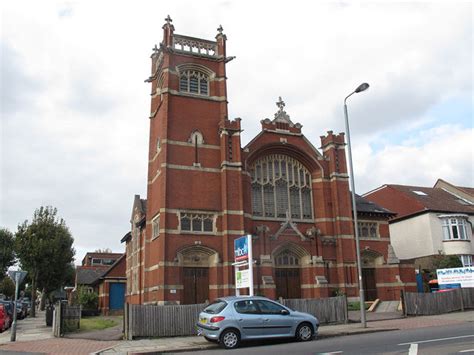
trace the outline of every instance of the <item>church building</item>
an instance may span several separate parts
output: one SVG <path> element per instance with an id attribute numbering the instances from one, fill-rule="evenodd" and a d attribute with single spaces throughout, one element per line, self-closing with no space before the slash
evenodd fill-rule
<path id="1" fill-rule="evenodd" d="M 335 134 L 331 131 L 321 137 L 319 150 L 303 135 L 301 124 L 293 122 L 280 97 L 273 118 L 261 120 L 261 131 L 245 147 L 241 146 L 241 119 L 228 118 L 226 63 L 233 59 L 226 54 L 226 37 L 220 26 L 214 41 L 175 34 L 169 15 L 163 27 L 163 40 L 151 55 L 151 75 L 147 80 L 151 88 L 147 199 L 136 195 L 133 204 L 130 232 L 121 239 L 126 243 L 127 302 L 143 304 L 191 304 L 235 294 L 234 257 L 234 240 L 246 234 L 252 234 L 254 269 L 254 293 L 272 298 L 323 298 L 344 292 L 350 299 L 358 297 L 358 284 L 355 243 L 345 150 L 344 133 Z M 413 265 L 400 262 L 391 248 L 388 223 L 391 212 L 359 197 L 357 199 L 364 286 L 368 299 L 398 299 L 400 290 L 416 290 Z"/>

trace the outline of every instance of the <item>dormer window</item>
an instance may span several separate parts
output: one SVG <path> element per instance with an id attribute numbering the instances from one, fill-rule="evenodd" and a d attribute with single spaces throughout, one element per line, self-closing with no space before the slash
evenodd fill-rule
<path id="1" fill-rule="evenodd" d="M 209 76 L 201 72 L 194 70 L 188 70 L 180 73 L 179 87 L 179 91 L 182 92 L 195 94 L 209 96 Z"/>

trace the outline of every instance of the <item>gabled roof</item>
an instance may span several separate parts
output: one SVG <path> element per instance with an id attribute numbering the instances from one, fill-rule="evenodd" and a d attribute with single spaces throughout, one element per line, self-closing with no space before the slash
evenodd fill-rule
<path id="1" fill-rule="evenodd" d="M 109 268 L 109 266 L 76 266 L 76 285 L 91 285 L 105 273 Z"/>
<path id="2" fill-rule="evenodd" d="M 360 213 L 376 214 L 394 216 L 396 213 L 382 207 L 375 203 L 368 200 L 357 194 L 356 195 L 356 204 L 357 212 Z"/>
<path id="3" fill-rule="evenodd" d="M 125 269 L 126 265 L 124 265 L 124 264 L 126 260 L 126 255 L 124 252 L 120 258 L 116 260 L 114 264 L 104 272 L 103 271 L 102 275 L 95 280 L 94 283 L 97 283 L 104 279 L 109 278 L 117 279 L 126 278 Z"/>
<path id="4" fill-rule="evenodd" d="M 453 213 L 474 214 L 474 204 L 450 192 L 443 188 L 437 188 L 389 184 L 364 194 L 364 198 L 371 200 L 397 213 L 396 219 L 422 212 L 426 212 L 430 211 L 434 212 Z"/>

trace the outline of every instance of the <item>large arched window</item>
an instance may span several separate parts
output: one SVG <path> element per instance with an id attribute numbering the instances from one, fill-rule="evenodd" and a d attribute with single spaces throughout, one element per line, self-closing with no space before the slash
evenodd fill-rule
<path id="1" fill-rule="evenodd" d="M 197 94 L 202 95 L 209 95 L 209 76 L 206 74 L 196 70 L 187 70 L 181 73 L 180 72 L 179 87 L 179 91 L 182 92 Z"/>
<path id="2" fill-rule="evenodd" d="M 254 216 L 272 218 L 285 218 L 288 211 L 293 219 L 313 219 L 311 196 L 311 176 L 309 172 L 300 162 L 286 155 L 269 155 L 259 159 L 252 165 L 250 169 L 252 185 L 252 212 Z"/>

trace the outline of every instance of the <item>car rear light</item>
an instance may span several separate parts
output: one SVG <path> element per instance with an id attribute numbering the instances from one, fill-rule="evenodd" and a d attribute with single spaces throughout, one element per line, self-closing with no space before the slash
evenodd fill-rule
<path id="1" fill-rule="evenodd" d="M 215 323 L 223 321 L 226 318 L 223 316 L 215 316 L 210 319 L 210 323 Z"/>

